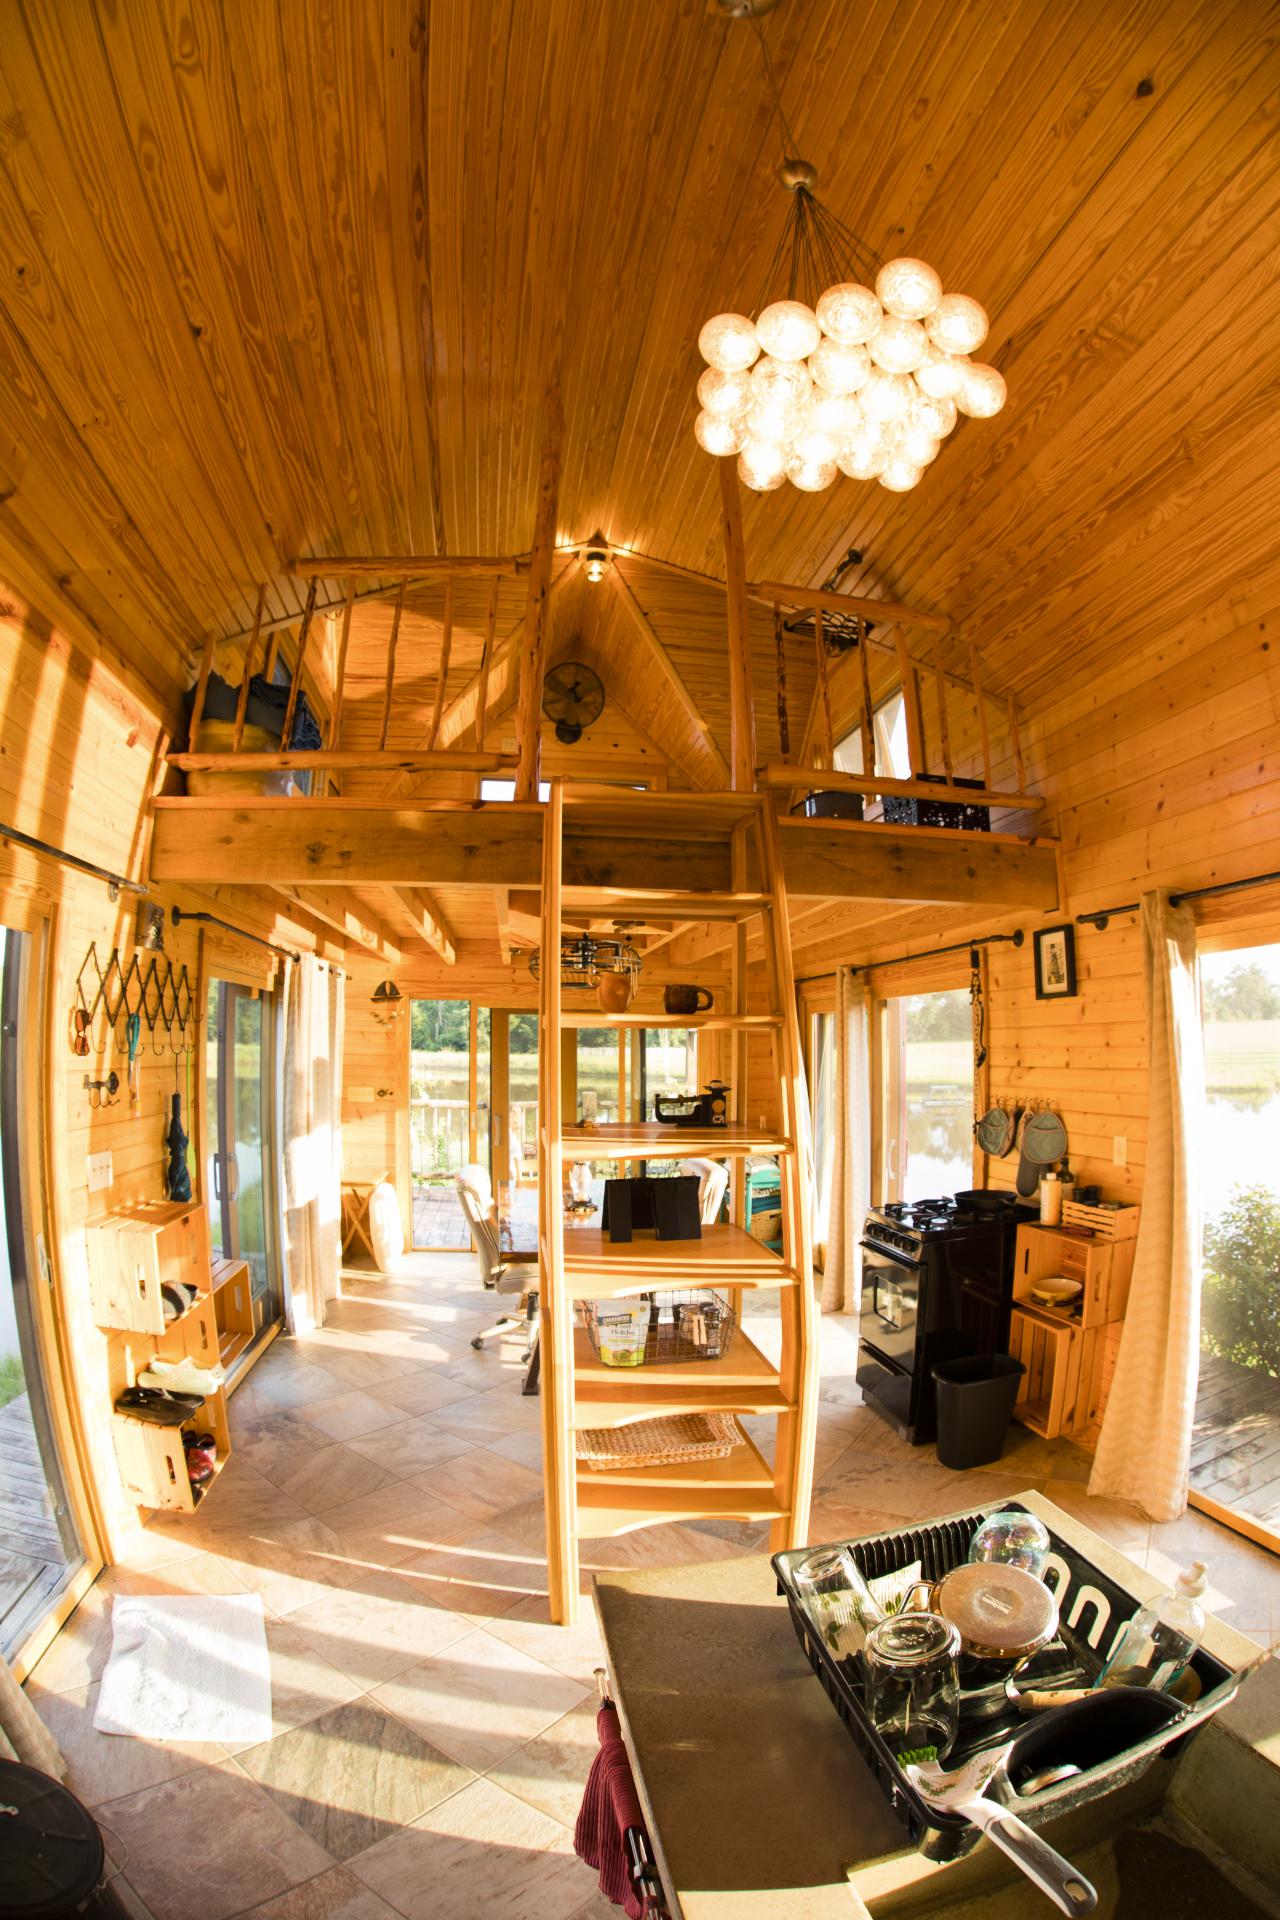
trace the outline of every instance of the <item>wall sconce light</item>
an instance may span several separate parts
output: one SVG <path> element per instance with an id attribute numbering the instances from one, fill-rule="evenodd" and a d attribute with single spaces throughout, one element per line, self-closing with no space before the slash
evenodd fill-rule
<path id="1" fill-rule="evenodd" d="M 609 545 L 603 533 L 597 531 L 588 542 L 584 554 L 585 570 L 589 581 L 593 584 L 598 584 L 603 577 L 610 555 Z"/>
<path id="2" fill-rule="evenodd" d="M 371 1002 L 374 1018 L 384 1025 L 390 1025 L 400 1017 L 403 1012 L 403 997 L 393 981 L 385 980 L 377 985 L 371 998 Z"/>

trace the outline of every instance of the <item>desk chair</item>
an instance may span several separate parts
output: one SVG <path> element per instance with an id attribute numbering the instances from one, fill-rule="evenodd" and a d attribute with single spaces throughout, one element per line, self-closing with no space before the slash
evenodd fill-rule
<path id="1" fill-rule="evenodd" d="M 523 1390 L 524 1394 L 537 1394 L 540 1368 L 537 1315 L 538 1311 L 537 1274 L 529 1270 L 536 1262 L 536 1253 L 501 1252 L 497 1214 L 488 1171 L 477 1163 L 469 1163 L 455 1175 L 455 1187 L 469 1226 L 484 1288 L 524 1302 L 525 1313 L 506 1313 L 470 1341 L 473 1348 L 480 1351 L 486 1340 L 524 1325 L 527 1338 L 522 1360 L 528 1364 Z"/>
<path id="2" fill-rule="evenodd" d="M 693 1157 L 679 1161 L 679 1173 L 699 1178 L 699 1216 L 702 1224 L 715 1224 L 718 1220 L 729 1182 L 729 1172 L 727 1168 L 707 1158 Z"/>

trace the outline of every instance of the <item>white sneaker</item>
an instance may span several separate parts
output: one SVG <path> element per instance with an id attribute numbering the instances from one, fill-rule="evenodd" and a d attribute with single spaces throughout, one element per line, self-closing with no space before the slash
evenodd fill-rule
<path id="1" fill-rule="evenodd" d="M 202 1367 L 189 1356 L 175 1362 L 167 1362 L 157 1357 L 152 1359 L 147 1369 L 136 1376 L 140 1385 L 164 1390 L 209 1396 L 224 1384 L 225 1375 L 222 1366 L 216 1363 L 210 1367 Z"/>

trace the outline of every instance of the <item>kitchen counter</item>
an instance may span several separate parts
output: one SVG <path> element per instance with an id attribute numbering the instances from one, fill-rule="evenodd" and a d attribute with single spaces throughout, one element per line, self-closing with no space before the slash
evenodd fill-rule
<path id="1" fill-rule="evenodd" d="M 948 1867 L 925 1862 L 911 1846 L 800 1649 L 767 1557 L 599 1575 L 594 1586 L 610 1681 L 674 1920 L 850 1920 L 937 1913 L 1009 1893 L 1011 1913 L 1027 1911 L 1029 1890 L 1001 1856 L 986 1844 Z M 1096 1850 L 1149 1827 L 1160 1813 L 1181 1761 L 1160 1756 L 1137 1783 L 1049 1824 L 1045 1833 L 1086 1871 Z M 1022 1500 L 1145 1599 L 1160 1585 L 1053 1504 L 1029 1492 Z M 1258 1656 L 1258 1648 L 1218 1622 L 1211 1622 L 1205 1644 L 1235 1668 Z M 1232 1739 L 1223 1724 L 1243 1706 L 1239 1701 L 1201 1733 L 1187 1753 L 1201 1769 Z M 1150 1888 L 1152 1864 L 1144 1854 L 1141 1875 Z M 1271 1827 L 1280 1823 L 1279 1790 Z M 1100 1914 L 1120 1908 L 1100 1900 Z M 1280 1768 L 1267 1769 L 1280 1789 Z"/>

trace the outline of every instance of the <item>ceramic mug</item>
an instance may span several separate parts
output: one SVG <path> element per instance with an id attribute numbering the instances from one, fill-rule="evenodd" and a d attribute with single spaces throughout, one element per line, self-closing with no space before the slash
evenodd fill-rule
<path id="1" fill-rule="evenodd" d="M 669 1014 L 687 1016 L 709 1010 L 713 1005 L 713 995 L 708 989 L 691 984 L 672 983 L 665 987 L 663 997 L 664 1010 Z"/>
<path id="2" fill-rule="evenodd" d="M 598 975 L 597 997 L 600 1007 L 606 1012 L 619 1014 L 627 1011 L 633 995 L 633 982 L 629 973 L 603 972 Z"/>

